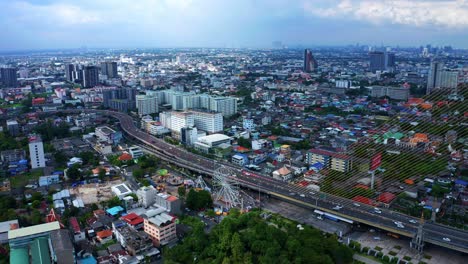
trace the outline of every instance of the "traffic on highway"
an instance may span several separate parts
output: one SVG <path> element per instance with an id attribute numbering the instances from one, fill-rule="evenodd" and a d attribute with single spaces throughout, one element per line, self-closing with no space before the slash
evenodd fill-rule
<path id="1" fill-rule="evenodd" d="M 413 238 L 418 233 L 418 227 L 421 223 L 419 219 L 392 211 L 384 208 L 377 208 L 364 204 L 353 205 L 352 201 L 344 198 L 316 191 L 312 192 L 306 188 L 288 183 L 254 172 L 246 171 L 241 167 L 227 162 L 209 159 L 187 151 L 182 148 L 172 145 L 137 128 L 132 117 L 123 113 L 111 111 L 85 109 L 84 112 L 95 112 L 113 117 L 119 120 L 122 130 L 129 136 L 145 145 L 145 149 L 149 150 L 162 159 L 188 169 L 211 176 L 219 166 L 225 166 L 237 172 L 236 179 L 241 186 L 260 191 L 275 197 L 301 206 L 334 214 L 352 221 L 365 224 L 405 236 Z M 423 223 L 423 229 L 424 241 L 463 252 L 468 253 L 468 232 L 434 223 Z"/>

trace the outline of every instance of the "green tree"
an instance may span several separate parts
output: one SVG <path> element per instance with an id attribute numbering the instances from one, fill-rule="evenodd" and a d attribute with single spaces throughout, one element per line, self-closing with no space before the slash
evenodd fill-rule
<path id="1" fill-rule="evenodd" d="M 184 186 L 180 186 L 179 188 L 178 186 L 178 194 L 179 198 L 184 198 L 186 194 L 186 190 Z"/>
<path id="2" fill-rule="evenodd" d="M 116 196 L 113 197 L 107 201 L 107 206 L 110 208 L 117 206 L 122 206 L 122 204 L 120 198 Z"/>
<path id="3" fill-rule="evenodd" d="M 79 164 L 75 164 L 68 168 L 68 169 L 66 173 L 67 177 L 73 181 L 75 181 L 81 178 L 81 172 L 79 168 L 80 168 L 80 166 Z"/>
<path id="4" fill-rule="evenodd" d="M 242 242 L 240 238 L 239 233 L 234 233 L 232 237 L 231 244 L 231 249 L 232 259 L 235 263 L 239 263 L 242 262 L 243 255 L 244 249 Z"/>
<path id="5" fill-rule="evenodd" d="M 105 179 L 106 175 L 106 170 L 102 168 L 101 169 L 100 167 L 98 176 L 101 181 Z"/>

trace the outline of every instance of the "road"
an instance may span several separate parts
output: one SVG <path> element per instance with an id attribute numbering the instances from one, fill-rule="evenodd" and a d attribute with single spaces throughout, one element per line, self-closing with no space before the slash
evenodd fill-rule
<path id="1" fill-rule="evenodd" d="M 313 193 L 308 189 L 295 185 L 286 183 L 258 173 L 245 172 L 242 167 L 223 161 L 215 161 L 184 150 L 146 133 L 137 128 L 132 117 L 126 114 L 112 111 L 84 109 L 83 112 L 95 112 L 113 117 L 119 120 L 121 128 L 127 135 L 142 143 L 142 147 L 150 150 L 160 158 L 177 165 L 194 171 L 212 176 L 217 168 L 221 166 L 231 169 L 240 185 L 263 192 L 275 197 L 307 208 L 316 209 L 343 217 L 351 220 L 405 236 L 414 237 L 417 233 L 419 219 L 389 210 L 381 208 L 381 213 L 376 213 L 372 207 L 362 204 L 358 207 L 353 205 L 352 201 L 341 197 L 314 191 Z M 424 241 L 463 252 L 468 253 L 468 232 L 434 223 L 425 223 L 423 227 Z M 398 228 L 395 222 L 403 222 L 404 228 Z M 340 210 L 332 210 L 336 205 L 343 205 Z M 445 242 L 444 237 L 451 240 Z M 409 220 L 418 222 L 412 224 Z"/>

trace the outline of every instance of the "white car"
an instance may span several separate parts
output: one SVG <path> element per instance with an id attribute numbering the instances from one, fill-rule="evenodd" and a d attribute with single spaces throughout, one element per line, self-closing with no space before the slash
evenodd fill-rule
<path id="1" fill-rule="evenodd" d="M 299 196 L 304 198 L 306 196 L 303 194 L 299 194 L 301 195 Z"/>
<path id="2" fill-rule="evenodd" d="M 356 203 L 353 203 L 354 206 L 359 207 L 360 207 L 360 204 Z"/>
<path id="3" fill-rule="evenodd" d="M 447 242 L 450 242 L 452 240 L 450 238 L 444 237 L 443 240 Z"/>
<path id="4" fill-rule="evenodd" d="M 331 209 L 336 210 L 337 210 L 337 211 L 343 208 L 343 206 L 341 205 L 337 205 Z"/>
<path id="5" fill-rule="evenodd" d="M 378 214 L 381 214 L 382 212 L 380 209 L 376 208 L 374 208 L 374 212 Z"/>
<path id="6" fill-rule="evenodd" d="M 415 224 L 418 222 L 416 220 L 412 219 L 408 221 L 411 223 Z"/>

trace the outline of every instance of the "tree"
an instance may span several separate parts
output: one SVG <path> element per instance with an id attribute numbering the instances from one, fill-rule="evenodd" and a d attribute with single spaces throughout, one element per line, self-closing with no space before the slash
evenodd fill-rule
<path id="1" fill-rule="evenodd" d="M 120 198 L 116 196 L 113 197 L 109 200 L 107 201 L 107 205 L 109 208 L 117 206 L 122 206 L 122 204 Z"/>
<path id="2" fill-rule="evenodd" d="M 143 177 L 145 173 L 145 171 L 141 169 L 135 169 L 132 173 L 133 177 L 137 178 L 135 179 L 139 179 L 143 178 Z"/>
<path id="3" fill-rule="evenodd" d="M 251 148 L 251 142 L 249 140 L 242 137 L 239 137 L 237 141 L 238 145 L 243 147 L 246 148 Z"/>
<path id="4" fill-rule="evenodd" d="M 37 209 L 40 207 L 41 203 L 40 201 L 36 200 L 32 202 L 31 207 Z"/>
<path id="5" fill-rule="evenodd" d="M 41 214 L 37 209 L 34 209 L 31 215 L 31 222 L 33 225 L 37 225 L 42 223 L 43 222 Z"/>
<path id="6" fill-rule="evenodd" d="M 63 153 L 64 152 L 59 150 L 54 153 L 54 158 L 56 163 L 60 166 L 65 166 L 67 161 L 67 156 Z"/>
<path id="7" fill-rule="evenodd" d="M 75 181 L 81 178 L 81 172 L 79 168 L 80 168 L 80 166 L 79 164 L 75 164 L 71 166 L 66 172 L 67 177 L 73 181 Z"/>
<path id="8" fill-rule="evenodd" d="M 234 262 L 236 263 L 240 263 L 242 260 L 244 249 L 243 245 L 240 238 L 239 233 L 234 233 L 232 237 L 231 244 L 231 252 L 233 259 Z"/>
<path id="9" fill-rule="evenodd" d="M 184 186 L 180 186 L 179 188 L 178 186 L 178 192 L 179 198 L 184 198 L 186 194 L 186 190 Z"/>
<path id="10" fill-rule="evenodd" d="M 100 180 L 104 180 L 106 175 L 106 170 L 102 168 L 101 169 L 100 167 L 98 176 Z"/>

